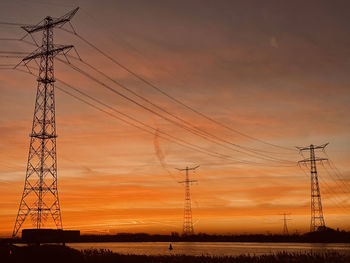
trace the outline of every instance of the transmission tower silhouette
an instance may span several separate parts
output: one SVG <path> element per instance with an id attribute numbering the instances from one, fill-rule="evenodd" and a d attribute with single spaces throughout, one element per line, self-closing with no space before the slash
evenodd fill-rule
<path id="1" fill-rule="evenodd" d="M 310 151 L 310 157 L 305 159 L 298 162 L 299 164 L 301 163 L 306 164 L 310 163 L 311 185 L 311 215 L 310 232 L 320 231 L 325 229 L 325 223 L 323 215 L 322 205 L 321 200 L 321 196 L 318 179 L 316 163 L 328 160 L 327 158 L 323 158 L 315 157 L 315 150 L 320 149 L 324 150 L 324 148 L 329 144 L 327 143 L 319 146 L 311 145 L 307 147 L 297 147 L 301 153 L 304 151 Z"/>
<path id="2" fill-rule="evenodd" d="M 283 215 L 283 219 L 280 219 L 284 221 L 283 231 L 283 235 L 289 235 L 289 233 L 287 225 L 287 221 L 292 219 L 287 219 L 287 215 L 290 215 L 290 213 L 284 213 L 280 215 Z"/>
<path id="3" fill-rule="evenodd" d="M 186 171 L 186 177 L 184 181 L 180 181 L 179 183 L 184 183 L 185 185 L 185 197 L 184 212 L 183 231 L 183 235 L 193 235 L 194 233 L 192 218 L 191 202 L 190 191 L 190 183 L 195 182 L 197 182 L 197 180 L 190 180 L 189 177 L 189 171 L 193 170 L 193 171 L 197 169 L 199 165 L 198 166 L 191 168 L 187 167 L 183 169 L 176 168 L 177 170 L 182 171 Z"/>
<path id="4" fill-rule="evenodd" d="M 78 7 L 60 18 L 53 18 L 49 16 L 36 25 L 21 26 L 29 35 L 42 31 L 42 45 L 37 49 L 21 61 L 25 67 L 33 59 L 38 65 L 39 69 L 37 83 L 38 81 L 32 128 L 25 181 L 24 188 L 12 236 L 15 237 L 29 214 L 36 229 L 41 229 L 49 216 L 52 217 L 53 222 L 57 229 L 62 229 L 62 223 L 57 184 L 56 131 L 55 115 L 54 78 L 54 58 L 57 54 L 61 53 L 65 54 L 74 47 L 71 45 L 55 45 L 53 41 L 53 29 L 56 27 L 62 27 L 65 23 L 69 22 L 78 10 Z"/>

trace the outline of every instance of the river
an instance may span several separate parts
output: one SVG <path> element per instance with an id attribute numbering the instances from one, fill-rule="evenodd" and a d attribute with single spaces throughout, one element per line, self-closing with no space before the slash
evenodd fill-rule
<path id="1" fill-rule="evenodd" d="M 340 253 L 346 253 L 350 254 L 350 244 L 346 243 L 271 243 L 249 242 L 173 242 L 172 244 L 173 250 L 169 251 L 169 242 L 113 242 L 111 243 L 69 243 L 68 246 L 79 250 L 88 249 L 107 249 L 117 253 L 124 254 L 149 255 L 173 255 L 178 254 L 199 256 L 203 255 L 220 256 L 235 256 L 245 254 L 255 255 L 270 254 L 274 254 L 279 252 L 298 253 L 307 253 L 311 252 L 316 253 L 323 253 L 329 251 L 336 251 Z"/>

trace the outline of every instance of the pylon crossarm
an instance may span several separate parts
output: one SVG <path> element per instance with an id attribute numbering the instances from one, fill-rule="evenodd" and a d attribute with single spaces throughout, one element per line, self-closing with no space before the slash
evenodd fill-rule
<path id="1" fill-rule="evenodd" d="M 45 30 L 48 28 L 57 27 L 57 26 L 61 27 L 66 23 L 70 21 L 79 9 L 79 7 L 77 7 L 77 8 L 58 18 L 54 18 L 48 17 L 44 20 L 43 20 L 37 25 L 28 25 L 22 26 L 22 30 L 23 28 L 29 34 L 43 30 Z"/>
<path id="2" fill-rule="evenodd" d="M 197 167 L 187 168 L 189 167 L 183 168 L 174 168 L 180 171 L 187 171 L 194 170 L 200 167 L 200 165 L 195 166 Z"/>
<path id="3" fill-rule="evenodd" d="M 198 180 L 187 180 L 183 181 L 179 181 L 178 183 L 185 183 L 198 182 Z"/>
<path id="4" fill-rule="evenodd" d="M 73 45 L 66 45 L 68 46 L 63 46 L 49 50 L 45 50 L 40 52 L 38 52 L 43 49 L 40 49 L 39 51 L 35 52 L 34 52 L 28 56 L 22 59 L 23 62 L 26 61 L 38 58 L 38 57 L 47 56 L 54 56 L 61 52 L 66 51 L 64 50 L 69 50 L 73 48 Z"/>
<path id="5" fill-rule="evenodd" d="M 328 147 L 329 143 L 326 143 L 321 145 L 315 146 L 317 145 L 312 145 L 305 147 L 295 147 L 300 150 L 298 151 L 309 151 L 311 147 L 312 148 L 316 150 L 317 149 L 324 149 L 327 145 Z"/>
<path id="6" fill-rule="evenodd" d="M 308 159 L 303 159 L 305 160 L 298 161 L 298 163 L 308 163 L 312 161 L 309 157 Z M 326 161 L 329 159 L 325 158 L 314 158 L 314 161 Z"/>

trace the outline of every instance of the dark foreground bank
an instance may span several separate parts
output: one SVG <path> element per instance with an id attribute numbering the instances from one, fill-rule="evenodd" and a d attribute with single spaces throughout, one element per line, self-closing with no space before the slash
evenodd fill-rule
<path id="1" fill-rule="evenodd" d="M 95 262 L 104 263 L 110 263 L 114 262 L 123 263 L 195 263 L 242 263 L 303 263 L 350 263 L 350 255 L 345 255 L 334 252 L 329 252 L 322 254 L 317 254 L 309 253 L 305 254 L 287 253 L 279 253 L 275 255 L 264 255 L 260 256 L 248 255 L 243 255 L 235 257 L 190 256 L 179 255 L 171 256 L 154 256 L 132 255 L 122 255 L 106 250 L 88 250 L 80 251 L 67 247 L 54 245 L 32 246 L 17 247 L 12 245 L 2 244 L 0 250 L 0 258 L 3 263 L 11 262 L 15 263 L 20 262 L 48 262 L 53 263 L 57 262 L 64 263 L 72 262 L 79 263 L 91 263 Z"/>

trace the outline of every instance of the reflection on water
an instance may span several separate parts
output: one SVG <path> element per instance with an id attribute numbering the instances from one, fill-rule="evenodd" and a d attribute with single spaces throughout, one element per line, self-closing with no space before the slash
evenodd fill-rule
<path id="1" fill-rule="evenodd" d="M 277 252 L 302 253 L 307 253 L 311 252 L 316 253 L 322 253 L 328 251 L 336 251 L 340 253 L 350 253 L 350 244 L 338 243 L 331 243 L 327 244 L 321 243 L 273 243 L 243 242 L 176 242 L 172 243 L 173 250 L 169 250 L 169 243 L 165 242 L 117 242 L 115 243 L 72 243 L 67 245 L 73 248 L 81 250 L 84 249 L 106 249 L 123 254 L 152 255 L 174 255 L 179 254 L 200 256 L 200 255 L 223 256 L 235 256 L 243 254 L 257 255 L 279 253 Z"/>

